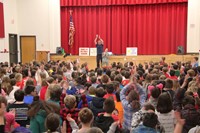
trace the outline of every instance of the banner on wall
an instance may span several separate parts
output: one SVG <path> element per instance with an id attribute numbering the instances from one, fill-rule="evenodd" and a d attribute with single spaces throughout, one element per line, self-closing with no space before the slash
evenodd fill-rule
<path id="1" fill-rule="evenodd" d="M 79 56 L 89 56 L 89 48 L 81 47 L 79 49 Z"/>
<path id="2" fill-rule="evenodd" d="M 137 56 L 138 55 L 137 51 L 138 53 L 138 48 L 136 47 L 127 47 L 126 50 L 126 56 Z"/>
<path id="3" fill-rule="evenodd" d="M 3 7 L 3 3 L 0 2 L 0 38 L 4 38 L 5 37 L 4 28 L 4 16 Z"/>
<path id="4" fill-rule="evenodd" d="M 97 49 L 95 48 L 90 48 L 90 56 L 96 56 L 97 54 Z"/>

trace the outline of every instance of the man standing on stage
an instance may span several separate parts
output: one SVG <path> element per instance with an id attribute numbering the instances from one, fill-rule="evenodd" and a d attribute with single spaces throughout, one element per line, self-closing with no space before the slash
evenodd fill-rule
<path id="1" fill-rule="evenodd" d="M 98 34 L 97 36 L 96 34 L 96 37 L 94 41 L 95 44 L 97 49 L 97 54 L 96 58 L 97 62 L 97 68 L 101 67 L 100 66 L 100 61 L 102 65 L 102 60 L 103 46 L 104 42 L 103 41 Z"/>

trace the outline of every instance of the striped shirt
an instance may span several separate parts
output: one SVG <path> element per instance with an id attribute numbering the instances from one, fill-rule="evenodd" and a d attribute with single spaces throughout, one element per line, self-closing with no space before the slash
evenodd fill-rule
<path id="1" fill-rule="evenodd" d="M 158 117 L 158 119 L 161 124 L 164 128 L 165 129 L 165 133 L 173 133 L 175 124 L 176 123 L 175 120 L 174 111 L 172 110 L 171 112 L 162 114 L 156 111 L 156 113 Z"/>

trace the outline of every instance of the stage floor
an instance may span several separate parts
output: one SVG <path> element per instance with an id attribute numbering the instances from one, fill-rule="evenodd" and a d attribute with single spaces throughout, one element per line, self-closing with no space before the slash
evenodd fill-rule
<path id="1" fill-rule="evenodd" d="M 124 63 L 130 61 L 132 61 L 137 64 L 151 61 L 158 62 L 160 61 L 161 57 L 166 57 L 166 63 L 172 63 L 178 61 L 186 62 L 187 61 L 192 61 L 193 57 L 198 57 L 198 55 L 176 55 L 172 54 L 174 55 L 147 55 L 129 56 L 123 56 L 125 55 L 117 56 L 110 56 L 109 59 L 109 64 L 111 64 L 113 62 L 120 62 Z M 94 69 L 96 66 L 96 56 L 68 56 L 64 58 L 62 55 L 52 54 L 50 55 L 50 59 L 55 61 L 59 60 L 66 61 L 73 61 L 77 59 L 79 59 L 81 64 L 85 62 L 87 62 L 89 67 L 89 69 Z"/>

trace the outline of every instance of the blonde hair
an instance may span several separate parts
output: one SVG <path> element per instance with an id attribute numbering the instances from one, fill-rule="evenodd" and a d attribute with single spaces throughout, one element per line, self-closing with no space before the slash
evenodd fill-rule
<path id="1" fill-rule="evenodd" d="M 187 74 L 191 77 L 195 76 L 195 71 L 192 69 L 191 69 L 187 71 Z"/>
<path id="2" fill-rule="evenodd" d="M 15 77 L 16 81 L 17 82 L 23 81 L 22 80 L 22 74 L 20 73 L 16 73 Z"/>
<path id="3" fill-rule="evenodd" d="M 45 79 L 46 79 L 46 73 L 44 72 L 40 72 L 40 76 L 42 80 Z"/>
<path id="4" fill-rule="evenodd" d="M 75 107 L 76 103 L 76 97 L 72 95 L 66 95 L 64 99 L 64 102 L 67 108 L 69 109 L 73 109 Z"/>
<path id="5" fill-rule="evenodd" d="M 96 94 L 96 90 L 95 87 L 91 86 L 90 86 L 88 90 L 89 94 L 94 95 Z"/>
<path id="6" fill-rule="evenodd" d="M 195 86 L 196 85 L 196 81 L 193 80 L 189 82 L 188 87 L 188 88 L 192 86 Z"/>
<path id="7" fill-rule="evenodd" d="M 194 84 L 192 84 L 188 89 L 187 91 L 191 91 L 189 92 L 196 93 L 198 91 L 198 87 Z"/>

